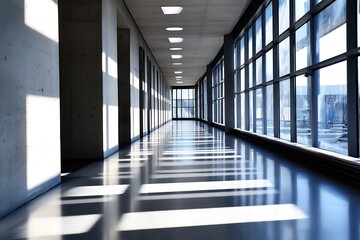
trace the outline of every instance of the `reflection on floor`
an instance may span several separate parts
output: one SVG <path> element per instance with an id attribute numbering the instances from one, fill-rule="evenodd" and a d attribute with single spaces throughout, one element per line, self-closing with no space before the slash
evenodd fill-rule
<path id="1" fill-rule="evenodd" d="M 179 240 L 202 239 L 227 240 L 231 239 L 262 240 L 332 240 L 360 239 L 360 192 L 303 168 L 270 152 L 266 151 L 240 139 L 226 135 L 221 131 L 193 121 L 173 121 L 148 136 L 102 162 L 92 164 L 79 171 L 65 176 L 61 185 L 17 210 L 0 221 L 0 239 L 100 239 Z"/>

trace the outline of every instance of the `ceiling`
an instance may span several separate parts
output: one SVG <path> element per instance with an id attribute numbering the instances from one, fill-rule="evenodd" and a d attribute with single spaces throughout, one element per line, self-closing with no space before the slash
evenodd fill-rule
<path id="1" fill-rule="evenodd" d="M 194 85 L 205 72 L 207 64 L 211 62 L 222 45 L 224 35 L 230 32 L 242 14 L 247 5 L 252 0 L 146 0 L 124 0 L 158 63 L 166 79 L 171 86 L 183 86 Z M 161 6 L 183 6 L 183 11 L 177 15 L 165 15 L 162 13 Z M 182 43 L 169 43 L 168 37 L 181 37 L 184 39 Z M 174 32 L 170 32 L 166 31 L 166 27 L 182 27 L 184 31 Z M 179 60 L 172 60 L 171 54 L 180 54 L 184 57 Z M 181 47 L 182 51 L 170 51 L 170 47 Z M 175 76 L 182 75 L 181 84 L 177 83 Z M 174 66 L 173 62 L 181 62 L 183 65 Z M 184 73 L 175 75 L 174 71 L 181 71 Z"/>

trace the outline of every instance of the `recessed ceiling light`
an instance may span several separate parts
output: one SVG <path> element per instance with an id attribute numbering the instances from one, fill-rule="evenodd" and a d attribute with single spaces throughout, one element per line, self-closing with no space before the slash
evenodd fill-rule
<path id="1" fill-rule="evenodd" d="M 178 51 L 182 50 L 182 48 L 170 48 L 171 51 Z"/>
<path id="2" fill-rule="evenodd" d="M 183 42 L 183 38 L 179 37 L 170 37 L 168 38 L 170 43 L 179 43 Z"/>
<path id="3" fill-rule="evenodd" d="M 181 31 L 184 29 L 181 27 L 167 27 L 166 30 L 169 31 Z"/>
<path id="4" fill-rule="evenodd" d="M 184 82 L 182 81 L 177 81 L 178 84 L 182 84 Z"/>
<path id="5" fill-rule="evenodd" d="M 174 71 L 175 74 L 182 74 L 184 72 L 180 71 Z"/>
<path id="6" fill-rule="evenodd" d="M 179 62 L 175 62 L 175 63 L 172 64 L 174 65 L 181 65 L 183 64 Z"/>
<path id="7" fill-rule="evenodd" d="M 171 58 L 174 59 L 180 59 L 184 56 L 180 55 L 171 55 Z"/>
<path id="8" fill-rule="evenodd" d="M 182 76 L 175 76 L 176 79 L 182 79 Z"/>
<path id="9" fill-rule="evenodd" d="M 182 12 L 183 8 L 184 7 L 178 6 L 165 6 L 161 7 L 163 14 L 167 15 L 176 14 L 180 14 Z"/>

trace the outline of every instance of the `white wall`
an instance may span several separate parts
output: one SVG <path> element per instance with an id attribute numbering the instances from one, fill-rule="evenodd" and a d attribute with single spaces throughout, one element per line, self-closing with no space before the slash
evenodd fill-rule
<path id="1" fill-rule="evenodd" d="M 57 0 L 1 0 L 0 5 L 0 217 L 27 201 L 47 190 L 60 182 L 60 120 L 59 97 L 59 69 Z"/>

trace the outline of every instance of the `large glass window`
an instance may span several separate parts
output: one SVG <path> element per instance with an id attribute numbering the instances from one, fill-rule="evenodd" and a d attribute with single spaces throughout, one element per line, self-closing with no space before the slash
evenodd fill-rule
<path id="1" fill-rule="evenodd" d="M 349 153 L 347 147 L 348 145 L 347 128 L 348 124 L 347 117 L 347 65 L 345 61 L 322 69 L 316 72 L 319 82 L 318 106 L 318 110 L 319 146 L 320 148 L 345 154 Z"/>
<path id="2" fill-rule="evenodd" d="M 290 54 L 289 37 L 288 37 L 282 41 L 279 45 L 279 76 L 282 76 L 288 74 L 290 71 Z"/>
<path id="3" fill-rule="evenodd" d="M 296 77 L 296 113 L 297 135 L 297 142 L 308 145 L 311 145 L 311 85 L 307 77 L 301 76 Z"/>
<path id="4" fill-rule="evenodd" d="M 272 2 L 270 2 L 265 11 L 265 20 L 266 24 L 265 31 L 266 29 L 265 36 L 265 44 L 268 45 L 273 39 L 273 21 L 272 14 L 273 16 L 272 9 Z"/>
<path id="5" fill-rule="evenodd" d="M 272 136 L 274 136 L 274 117 L 273 98 L 273 85 L 268 85 L 266 88 L 266 119 L 267 131 L 267 135 Z"/>
<path id="6" fill-rule="evenodd" d="M 290 80 L 285 80 L 280 82 L 280 137 L 283 139 L 290 140 L 290 136 L 291 116 L 290 93 Z"/>
<path id="7" fill-rule="evenodd" d="M 279 0 L 279 34 L 280 34 L 286 30 L 288 27 L 289 29 L 289 12 L 290 0 Z"/>
<path id="8" fill-rule="evenodd" d="M 260 51 L 262 48 L 262 21 L 261 14 L 257 19 L 255 24 L 256 36 L 256 53 Z"/>
<path id="9" fill-rule="evenodd" d="M 265 56 L 266 60 L 266 81 L 269 81 L 273 79 L 273 51 L 272 49 L 268 51 Z"/>
<path id="10" fill-rule="evenodd" d="M 296 70 L 298 70 L 307 67 L 310 63 L 310 31 L 309 33 L 310 28 L 309 23 L 306 23 L 296 31 L 295 35 L 296 37 Z"/>
<path id="11" fill-rule="evenodd" d="M 257 89 L 255 93 L 256 93 L 256 110 L 255 114 L 256 118 L 256 132 L 262 134 L 263 132 L 263 100 L 262 87 L 261 89 Z"/>
<path id="12" fill-rule="evenodd" d="M 214 95 L 213 96 L 213 103 L 212 101 L 213 107 L 213 121 L 216 123 L 220 124 L 224 124 L 224 61 L 223 59 L 219 61 L 218 65 L 214 68 L 213 73 L 213 87 L 212 85 Z"/>
<path id="13" fill-rule="evenodd" d="M 253 125 L 253 112 L 254 114 L 253 109 L 253 91 L 249 91 L 249 130 L 252 131 L 254 130 Z"/>
<path id="14" fill-rule="evenodd" d="M 295 21 L 299 20 L 302 16 L 308 12 L 310 8 L 310 0 L 295 0 Z"/>
<path id="15" fill-rule="evenodd" d="M 195 118 L 195 91 L 194 87 L 189 89 L 173 89 L 173 95 L 172 93 L 173 101 L 173 118 Z"/>
<path id="16" fill-rule="evenodd" d="M 315 23 L 316 51 L 316 61 L 319 62 L 330 58 L 345 52 L 346 50 L 346 0 L 337 0 L 325 9 L 319 14 L 315 18 Z"/>
<path id="17" fill-rule="evenodd" d="M 256 85 L 258 85 L 262 83 L 262 57 L 259 57 L 256 61 Z"/>

